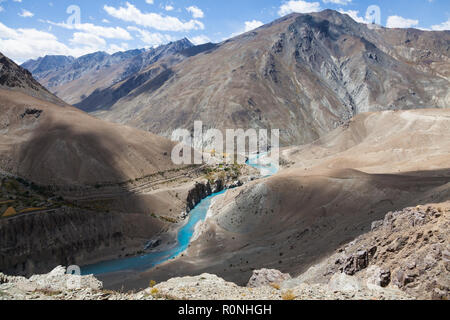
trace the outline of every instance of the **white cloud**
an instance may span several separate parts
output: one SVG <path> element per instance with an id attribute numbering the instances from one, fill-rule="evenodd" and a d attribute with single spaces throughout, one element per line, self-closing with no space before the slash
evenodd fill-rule
<path id="1" fill-rule="evenodd" d="M 154 0 L 146 0 L 146 3 L 149 4 L 154 4 Z"/>
<path id="2" fill-rule="evenodd" d="M 104 10 L 111 16 L 124 21 L 133 22 L 139 25 L 156 29 L 162 31 L 186 31 L 204 29 L 203 23 L 197 20 L 192 20 L 185 22 L 180 21 L 177 17 L 165 16 L 155 13 L 144 13 L 127 1 L 126 7 L 115 8 L 107 5 L 104 6 Z"/>
<path id="3" fill-rule="evenodd" d="M 23 9 L 22 9 L 21 13 L 17 14 L 20 16 L 25 18 L 32 17 L 35 15 L 31 12 L 27 10 Z"/>
<path id="4" fill-rule="evenodd" d="M 264 25 L 264 23 L 260 21 L 256 20 L 251 20 L 253 21 L 246 21 L 245 24 L 245 32 L 247 32 L 255 29 L 263 25 Z"/>
<path id="5" fill-rule="evenodd" d="M 57 37 L 50 33 L 33 29 L 24 28 L 14 29 L 8 27 L 0 22 L 0 52 L 11 58 L 19 63 L 23 62 L 29 59 L 34 59 L 46 55 L 71 55 L 76 57 L 95 51 L 92 47 L 86 46 L 75 47 L 71 48 L 64 44 L 58 41 Z M 81 37 L 79 36 L 77 41 L 81 41 Z"/>
<path id="6" fill-rule="evenodd" d="M 72 39 L 70 39 L 70 43 L 74 45 L 78 45 L 90 47 L 94 49 L 95 49 L 106 46 L 106 41 L 98 36 L 93 34 L 82 32 L 75 32 Z"/>
<path id="7" fill-rule="evenodd" d="M 0 6 L 0 12 L 4 11 L 4 8 Z"/>
<path id="8" fill-rule="evenodd" d="M 211 42 L 210 38 L 204 35 L 199 35 L 201 36 L 192 37 L 194 38 L 189 38 L 189 39 L 193 44 L 198 45 L 199 45 Z"/>
<path id="9" fill-rule="evenodd" d="M 323 0 L 324 3 L 331 3 L 341 5 L 347 5 L 351 3 L 353 1 L 351 0 Z"/>
<path id="10" fill-rule="evenodd" d="M 235 37 L 246 32 L 248 32 L 257 28 L 263 25 L 264 23 L 260 21 L 256 20 L 251 20 L 253 21 L 245 21 L 244 26 L 242 29 L 236 32 L 231 34 L 230 37 L 231 38 Z"/>
<path id="11" fill-rule="evenodd" d="M 310 2 L 299 0 L 290 0 L 282 5 L 279 9 L 278 13 L 281 17 L 282 16 L 295 12 L 300 13 L 305 13 L 316 12 L 320 11 L 320 3 L 318 2 Z"/>
<path id="12" fill-rule="evenodd" d="M 431 26 L 431 29 L 435 31 L 437 31 L 450 30 L 450 19 L 448 20 L 447 21 L 440 24 Z"/>
<path id="13" fill-rule="evenodd" d="M 67 29 L 72 30 L 77 30 L 82 31 L 93 34 L 100 37 L 112 39 L 131 40 L 133 39 L 127 30 L 120 27 L 108 27 L 98 26 L 90 23 L 72 24 L 68 24 L 63 22 L 61 23 L 57 23 L 49 21 L 46 21 L 47 23 Z"/>
<path id="14" fill-rule="evenodd" d="M 129 26 L 127 29 L 131 31 L 134 31 L 138 33 L 141 40 L 143 42 L 148 45 L 152 47 L 157 46 L 170 42 L 175 40 L 172 36 L 165 34 L 158 33 L 158 32 L 154 33 L 150 32 L 147 30 L 143 30 L 139 28 L 133 26 Z"/>
<path id="15" fill-rule="evenodd" d="M 193 18 L 203 18 L 204 16 L 204 12 L 199 8 L 195 6 L 191 6 L 185 9 L 192 14 Z"/>
<path id="16" fill-rule="evenodd" d="M 171 11 L 175 9 L 174 8 L 172 5 L 166 5 L 164 9 L 167 11 Z"/>
<path id="17" fill-rule="evenodd" d="M 419 20 L 416 20 L 404 18 L 400 16 L 394 15 L 395 16 L 390 16 L 388 17 L 386 27 L 389 28 L 408 28 L 419 25 Z"/>
<path id="18" fill-rule="evenodd" d="M 338 10 L 338 11 L 343 14 L 347 14 L 348 15 L 354 20 L 359 23 L 363 23 L 367 24 L 367 22 L 365 18 L 359 16 L 359 11 L 357 10 L 348 10 L 348 11 L 341 9 Z"/>

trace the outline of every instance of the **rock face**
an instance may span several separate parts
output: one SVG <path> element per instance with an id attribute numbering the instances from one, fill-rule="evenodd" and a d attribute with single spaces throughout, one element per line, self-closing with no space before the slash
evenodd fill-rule
<path id="1" fill-rule="evenodd" d="M 278 270 L 270 269 L 263 269 L 259 270 L 255 270 L 247 285 L 248 288 L 253 288 L 270 285 L 271 284 L 279 284 L 286 280 L 291 279 L 291 275 L 282 273 Z"/>
<path id="2" fill-rule="evenodd" d="M 349 256 L 344 259 L 343 265 L 340 270 L 342 272 L 348 275 L 353 275 L 357 272 L 362 270 L 368 267 L 369 263 L 369 256 L 372 257 L 376 253 L 377 247 L 374 247 L 369 250 L 359 250 L 356 254 Z M 342 263 L 340 260 L 335 263 Z"/>
<path id="3" fill-rule="evenodd" d="M 357 114 L 370 111 L 409 109 L 423 107 L 448 107 L 450 103 L 449 87 L 450 57 L 448 46 L 450 39 L 450 32 L 431 32 L 416 30 L 385 29 L 373 30 L 352 20 L 349 16 L 330 10 L 317 13 L 289 15 L 255 30 L 226 41 L 194 56 L 176 62 L 166 61 L 132 76 L 126 86 L 121 84 L 107 88 L 101 99 L 96 99 L 82 106 L 84 110 L 98 110 L 97 106 L 111 95 L 118 96 L 125 90 L 127 94 L 96 113 L 101 118 L 138 127 L 165 136 L 170 136 L 173 130 L 179 128 L 193 129 L 194 120 L 201 120 L 209 127 L 221 129 L 230 128 L 280 128 L 281 143 L 285 145 L 303 144 L 314 140 L 344 123 Z M 149 77 L 144 73 L 154 69 L 155 76 Z M 144 78 L 144 82 L 131 80 Z"/>
<path id="4" fill-rule="evenodd" d="M 223 181 L 219 180 L 212 185 L 208 180 L 202 183 L 196 183 L 193 189 L 189 191 L 187 199 L 187 212 L 193 209 L 200 201 L 204 199 L 210 195 L 216 192 L 222 191 L 224 187 Z"/>
<path id="5" fill-rule="evenodd" d="M 59 264 L 72 265 L 84 265 L 102 258 L 115 258 L 129 254 L 135 254 L 143 249 L 147 240 L 155 236 L 159 231 L 161 224 L 150 216 L 145 214 L 107 213 L 91 212 L 87 210 L 63 208 L 44 213 L 27 215 L 9 219 L 0 219 L 0 271 L 10 274 L 29 275 L 46 272 Z"/>
<path id="6" fill-rule="evenodd" d="M 372 231 L 359 237 L 341 249 L 335 254 L 321 263 L 321 267 L 307 271 L 301 278 L 305 279 L 309 277 L 308 281 L 326 281 L 331 275 L 342 274 L 353 277 L 357 281 L 381 287 L 396 287 L 415 297 L 423 299 L 450 299 L 449 245 L 450 235 L 449 229 L 450 221 L 450 203 L 416 207 L 388 213 L 384 219 L 372 224 Z"/>

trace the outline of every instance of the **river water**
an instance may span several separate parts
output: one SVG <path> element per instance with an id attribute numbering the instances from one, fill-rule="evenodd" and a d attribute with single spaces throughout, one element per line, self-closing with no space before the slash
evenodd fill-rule
<path id="1" fill-rule="evenodd" d="M 177 238 L 177 242 L 174 247 L 158 252 L 153 252 L 139 256 L 123 258 L 107 261 L 85 266 L 81 268 L 82 275 L 92 274 L 97 275 L 123 271 L 142 271 L 147 270 L 176 257 L 187 250 L 195 230 L 195 226 L 200 222 L 205 220 L 208 211 L 214 198 L 226 192 L 224 189 L 223 191 L 213 194 L 202 200 L 189 214 L 189 218 L 186 224 L 181 227 L 178 231 Z M 266 154 L 251 156 L 247 164 L 261 171 L 262 176 L 266 177 L 275 174 L 278 170 L 278 166 L 271 163 L 260 163 L 260 159 L 264 161 Z"/>

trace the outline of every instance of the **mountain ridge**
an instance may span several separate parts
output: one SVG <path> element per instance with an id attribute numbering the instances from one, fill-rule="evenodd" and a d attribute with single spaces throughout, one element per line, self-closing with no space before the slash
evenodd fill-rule
<path id="1" fill-rule="evenodd" d="M 27 61 L 22 66 L 29 69 L 40 83 L 46 87 L 53 93 L 59 96 L 68 103 L 72 104 L 76 104 L 80 102 L 87 96 L 97 89 L 111 86 L 129 77 L 148 65 L 156 62 L 163 57 L 175 53 L 182 51 L 193 46 L 193 45 L 188 39 L 184 38 L 152 49 L 135 49 L 111 54 L 101 51 L 95 52 L 76 58 L 65 56 L 48 56 L 34 60 Z"/>
<path id="2" fill-rule="evenodd" d="M 449 78 L 450 70 L 450 32 L 440 31 L 431 32 L 409 29 L 370 28 L 353 20 L 347 15 L 331 10 L 316 13 L 288 15 L 256 29 L 220 43 L 212 45 L 190 57 L 170 56 L 151 64 L 130 76 L 128 80 L 138 78 L 143 81 L 120 82 L 89 93 L 76 105 L 102 119 L 129 125 L 167 137 L 177 128 L 192 130 L 194 121 L 202 120 L 206 127 L 222 129 L 229 128 L 281 128 L 281 144 L 287 145 L 308 143 L 322 136 L 347 121 L 355 115 L 364 112 L 450 106 Z M 153 70 L 151 75 L 144 73 Z"/>

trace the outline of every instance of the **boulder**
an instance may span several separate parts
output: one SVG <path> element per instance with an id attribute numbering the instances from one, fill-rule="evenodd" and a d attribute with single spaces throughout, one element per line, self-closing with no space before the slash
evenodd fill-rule
<path id="1" fill-rule="evenodd" d="M 350 276 L 344 273 L 335 273 L 331 278 L 328 283 L 328 290 L 329 290 L 333 292 L 355 292 L 360 290 L 364 287 L 359 280 L 355 277 Z"/>
<path id="2" fill-rule="evenodd" d="M 367 269 L 366 273 L 367 277 L 367 283 L 369 288 L 371 284 L 380 287 L 386 287 L 390 284 L 391 280 L 391 274 L 390 270 L 381 268 L 377 266 L 372 266 Z"/>
<path id="3" fill-rule="evenodd" d="M 270 269 L 262 269 L 258 270 L 255 270 L 247 285 L 247 287 L 253 288 L 265 286 L 274 283 L 280 284 L 284 281 L 291 279 L 291 275 L 282 273 L 278 270 Z"/>
<path id="4" fill-rule="evenodd" d="M 358 272 L 365 269 L 369 266 L 369 258 L 372 258 L 375 253 L 376 253 L 377 247 L 374 247 L 369 250 L 359 250 L 356 254 L 348 256 L 343 259 L 336 261 L 337 264 L 341 264 L 343 262 L 344 265 L 340 268 L 340 271 L 348 275 L 353 275 Z"/>

